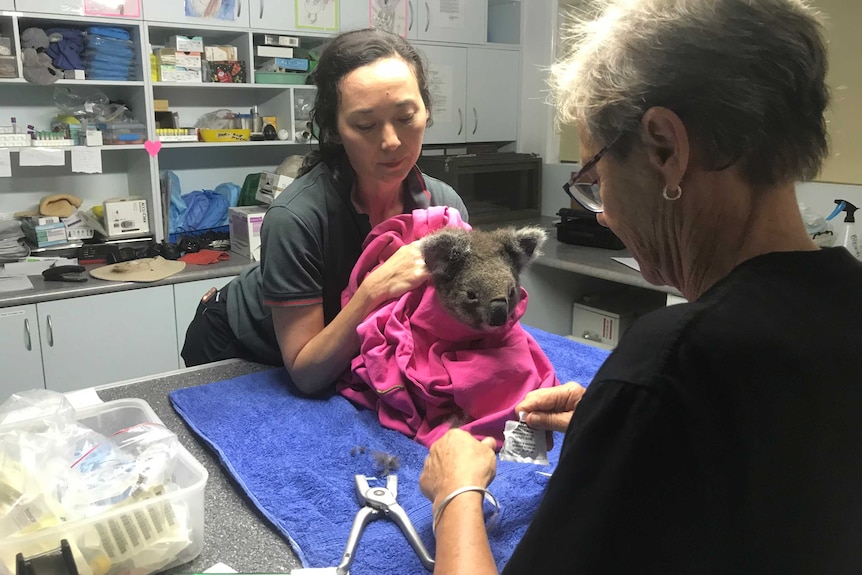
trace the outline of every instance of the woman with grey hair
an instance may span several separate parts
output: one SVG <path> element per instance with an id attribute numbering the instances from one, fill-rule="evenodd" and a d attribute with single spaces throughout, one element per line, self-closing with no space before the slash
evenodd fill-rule
<path id="1" fill-rule="evenodd" d="M 604 3 L 596 18 L 578 26 L 568 54 L 552 72 L 559 118 L 579 127 L 583 167 L 564 188 L 624 241 L 649 282 L 674 286 L 691 302 L 657 311 L 635 322 L 585 391 L 575 383 L 527 395 L 520 407 L 531 426 L 566 432 L 559 461 L 532 522 L 505 568 L 508 573 L 862 573 L 862 265 L 843 248 L 819 249 L 807 235 L 797 207 L 794 182 L 815 177 L 826 154 L 826 50 L 816 13 L 801 0 L 620 0 Z M 437 539 L 437 573 L 496 573 L 483 525 L 482 492 L 494 478 L 496 466 L 492 448 L 455 429 L 432 446 L 420 483 L 433 505 Z"/>

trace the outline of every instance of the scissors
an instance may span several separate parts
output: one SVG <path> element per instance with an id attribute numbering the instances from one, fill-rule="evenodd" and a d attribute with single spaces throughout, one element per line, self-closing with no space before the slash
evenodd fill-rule
<path id="1" fill-rule="evenodd" d="M 429 571 L 433 571 L 435 562 L 426 549 L 405 511 L 396 501 L 397 493 L 397 477 L 394 473 L 387 477 L 386 487 L 371 487 L 368 482 L 370 478 L 363 475 L 354 475 L 358 501 L 363 505 L 357 513 L 352 526 L 341 562 L 336 569 L 337 575 L 347 575 L 356 548 L 366 525 L 372 521 L 386 517 L 394 521 L 404 533 L 408 541 L 418 556 L 423 566 Z"/>

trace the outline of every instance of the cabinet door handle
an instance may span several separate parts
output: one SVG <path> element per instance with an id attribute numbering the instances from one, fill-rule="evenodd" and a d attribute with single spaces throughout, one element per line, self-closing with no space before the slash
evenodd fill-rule
<path id="1" fill-rule="evenodd" d="M 460 107 L 458 108 L 459 120 L 459 129 L 457 133 L 457 135 L 461 135 L 463 130 L 464 124 L 463 112 L 462 111 Z"/>
<path id="2" fill-rule="evenodd" d="M 25 318 L 24 322 L 25 334 L 25 346 L 27 351 L 32 351 L 32 342 L 30 328 L 29 319 Z"/>
<path id="3" fill-rule="evenodd" d="M 53 348 L 54 342 L 53 328 L 51 315 L 47 315 L 47 324 L 48 332 L 47 336 L 49 346 Z"/>
<path id="4" fill-rule="evenodd" d="M 264 0 L 260 0 L 260 19 L 262 20 L 264 16 Z"/>
<path id="5" fill-rule="evenodd" d="M 474 118 L 475 118 L 474 123 L 474 127 L 471 134 L 475 135 L 477 131 L 478 125 L 478 116 L 477 109 L 473 106 Z"/>
<path id="6" fill-rule="evenodd" d="M 237 17 L 238 19 L 241 15 L 242 11 L 242 0 L 237 0 Z"/>
<path id="7" fill-rule="evenodd" d="M 412 31 L 412 30 L 414 23 L 414 15 L 413 2 L 412 0 L 408 0 L 408 6 L 409 18 L 408 31 Z"/>
<path id="8" fill-rule="evenodd" d="M 426 12 L 426 21 L 425 32 L 428 32 L 430 24 L 430 7 L 428 2 L 426 0 L 425 4 Z"/>

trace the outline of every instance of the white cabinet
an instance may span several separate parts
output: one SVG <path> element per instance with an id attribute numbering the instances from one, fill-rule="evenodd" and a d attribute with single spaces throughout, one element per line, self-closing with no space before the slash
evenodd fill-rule
<path id="1" fill-rule="evenodd" d="M 13 393 L 35 388 L 45 388 L 43 374 L 36 305 L 32 304 L 7 308 L 0 308 L 0 367 L 0 404 Z"/>
<path id="2" fill-rule="evenodd" d="M 186 367 L 180 355 L 185 339 L 186 331 L 194 316 L 203 295 L 212 287 L 219 289 L 231 281 L 234 276 L 230 276 L 204 280 L 174 284 L 174 298 L 177 347 L 180 368 Z"/>
<path id="3" fill-rule="evenodd" d="M 414 0 L 416 7 L 417 36 L 418 40 L 479 44 L 484 44 L 486 40 L 487 16 L 487 1 L 471 0 Z"/>
<path id="4" fill-rule="evenodd" d="M 296 31 L 296 7 L 294 1 L 282 0 L 246 0 L 249 4 L 249 10 L 250 26 L 255 29 L 270 29 L 285 32 Z"/>
<path id="5" fill-rule="evenodd" d="M 519 94 L 519 51 L 478 48 L 467 48 L 467 71 L 466 138 L 468 142 L 514 141 L 517 136 L 517 125 Z"/>
<path id="6" fill-rule="evenodd" d="M 374 18 L 378 13 L 380 0 L 342 0 L 340 10 L 340 27 L 342 31 L 371 27 L 384 27 L 394 22 L 393 30 L 411 40 L 476 44 L 484 44 L 486 40 L 487 12 L 487 2 L 480 0 L 389 0 L 389 4 L 395 4 L 393 12 L 382 18 Z"/>
<path id="7" fill-rule="evenodd" d="M 429 71 L 428 83 L 431 92 L 433 124 L 426 131 L 424 142 L 428 144 L 510 141 L 516 140 L 519 86 L 519 52 L 505 49 L 448 47 L 424 45 L 419 48 L 426 55 Z"/>
<path id="8" fill-rule="evenodd" d="M 393 31 L 411 40 L 418 39 L 417 2 L 421 3 L 422 0 L 388 0 L 387 4 L 393 8 L 387 13 L 380 12 L 379 6 L 384 3 L 379 0 L 341 0 L 340 5 L 339 22 L 341 31 L 345 31 L 373 27 L 381 28 Z"/>
<path id="9" fill-rule="evenodd" d="M 418 48 L 424 53 L 428 66 L 428 82 L 431 95 L 432 113 L 432 125 L 426 129 L 424 144 L 435 144 L 465 141 L 466 71 L 466 50 L 462 48 L 424 45 Z"/>
<path id="10" fill-rule="evenodd" d="M 149 21 L 194 24 L 240 28 L 249 28 L 249 0 L 238 0 L 215 2 L 208 0 L 142 0 L 144 18 Z M 176 33 L 183 34 L 181 29 Z"/>
<path id="11" fill-rule="evenodd" d="M 12 0 L 0 0 L 0 9 L 16 9 L 19 11 L 63 15 L 105 16 L 115 18 L 129 18 L 140 19 L 142 14 L 141 5 L 141 0 L 46 0 L 15 0 L 14 7 Z"/>
<path id="12" fill-rule="evenodd" d="M 174 370 L 177 366 L 177 348 L 172 286 L 167 285 L 47 302 L 37 304 L 45 381 L 47 389 L 64 392 Z"/>

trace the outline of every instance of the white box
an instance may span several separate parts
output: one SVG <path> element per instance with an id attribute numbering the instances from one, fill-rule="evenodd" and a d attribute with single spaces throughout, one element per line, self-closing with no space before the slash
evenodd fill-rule
<path id="1" fill-rule="evenodd" d="M 644 313 L 657 307 L 657 300 L 654 296 L 661 294 L 650 292 L 639 293 L 629 290 L 618 292 L 605 293 L 585 297 L 579 302 L 573 303 L 572 328 L 572 337 L 581 341 L 585 340 L 613 347 L 617 345 L 620 339 L 632 322 Z"/>
<path id="2" fill-rule="evenodd" d="M 255 261 L 260 261 L 260 247 L 261 243 L 260 232 L 267 206 L 242 206 L 229 208 L 229 231 L 231 247 L 231 251 Z"/>
<path id="3" fill-rule="evenodd" d="M 255 200 L 269 204 L 294 181 L 294 178 L 270 172 L 261 172 L 259 183 L 255 196 Z"/>
<path id="4" fill-rule="evenodd" d="M 300 42 L 298 37 L 278 35 L 264 35 L 264 44 L 267 45 L 292 47 L 299 47 Z"/>
<path id="5" fill-rule="evenodd" d="M 257 56 L 261 57 L 274 58 L 280 57 L 285 58 L 292 58 L 294 54 L 293 47 L 257 45 L 256 50 Z"/>
<path id="6" fill-rule="evenodd" d="M 15 557 L 20 551 L 26 557 L 57 548 L 62 538 L 69 540 L 79 572 L 83 575 L 103 575 L 107 569 L 117 567 L 117 545 L 114 549 L 101 545 L 105 541 L 100 534 L 117 529 L 133 538 L 132 529 L 150 528 L 143 540 L 149 540 L 149 545 L 138 541 L 138 563 L 143 555 L 155 558 L 149 568 L 136 571 L 141 575 L 162 571 L 192 560 L 200 554 L 204 541 L 204 491 L 208 476 L 206 469 L 180 444 L 171 481 L 173 488 L 158 496 L 109 508 L 106 512 L 89 518 L 66 522 L 25 535 L 0 538 L 0 575 L 10 575 L 16 572 Z M 120 399 L 76 410 L 76 419 L 82 424 L 106 436 L 142 423 L 162 423 L 149 405 L 141 399 Z M 34 420 L 0 426 L 0 434 L 32 425 Z M 89 562 L 81 554 L 81 548 L 88 548 Z M 168 520 L 155 528 L 156 519 Z M 140 525 L 150 517 L 154 523 Z M 178 542 L 172 547 L 171 538 Z M 163 536 L 155 535 L 159 530 Z"/>
<path id="7" fill-rule="evenodd" d="M 149 228 L 147 206 L 146 200 L 136 197 L 129 197 L 125 198 L 113 198 L 103 201 L 104 213 L 104 228 L 109 238 L 138 236 L 149 234 Z"/>
<path id="8" fill-rule="evenodd" d="M 200 66 L 196 68 L 192 67 L 186 68 L 186 67 L 171 65 L 158 65 L 158 75 L 159 81 L 164 82 L 193 83 L 202 83 L 202 71 Z"/>
<path id="9" fill-rule="evenodd" d="M 204 45 L 202 36 L 190 36 L 177 35 L 169 37 L 166 42 L 165 47 L 174 49 L 181 52 L 204 52 Z"/>

